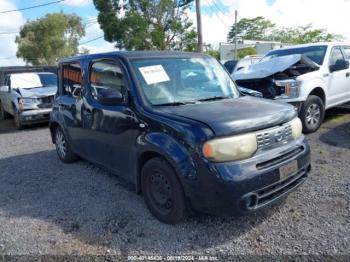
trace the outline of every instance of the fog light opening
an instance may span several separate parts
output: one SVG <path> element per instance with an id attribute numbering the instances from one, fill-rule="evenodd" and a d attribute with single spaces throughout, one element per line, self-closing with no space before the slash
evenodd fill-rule
<path id="1" fill-rule="evenodd" d="M 258 198 L 257 195 L 253 194 L 252 194 L 246 198 L 246 208 L 248 209 L 252 209 L 256 207 L 254 206 L 256 206 L 258 202 Z"/>

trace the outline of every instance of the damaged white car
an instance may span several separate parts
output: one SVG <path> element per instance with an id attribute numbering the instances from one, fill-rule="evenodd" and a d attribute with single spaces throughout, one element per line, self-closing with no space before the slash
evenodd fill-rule
<path id="1" fill-rule="evenodd" d="M 338 43 L 325 43 L 323 44 L 313 44 L 296 46 L 270 51 L 259 63 L 243 69 L 233 74 L 233 77 L 243 93 L 249 94 L 248 90 L 252 90 L 251 95 L 272 99 L 281 100 L 293 104 L 296 108 L 303 123 L 303 132 L 308 133 L 315 132 L 320 126 L 323 120 L 326 108 L 327 109 L 350 101 L 350 71 L 349 67 L 350 51 L 350 44 Z"/>
<path id="2" fill-rule="evenodd" d="M 50 117 L 50 113 L 52 109 L 52 105 L 57 89 L 57 78 L 56 74 L 45 72 L 38 73 L 17 73 L 6 75 L 4 85 L 0 87 L 0 119 L 5 119 L 11 115 L 14 117 L 15 123 L 18 129 L 25 125 L 42 122 L 48 122 Z"/>

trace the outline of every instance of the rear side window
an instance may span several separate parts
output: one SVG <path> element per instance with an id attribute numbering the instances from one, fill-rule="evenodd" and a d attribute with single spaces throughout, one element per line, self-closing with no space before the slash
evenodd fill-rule
<path id="1" fill-rule="evenodd" d="M 345 46 L 343 49 L 345 54 L 345 58 L 349 60 L 350 60 L 350 46 Z"/>
<path id="2" fill-rule="evenodd" d="M 62 67 L 62 91 L 64 95 L 67 95 L 75 97 L 79 96 L 82 88 L 83 88 L 83 80 L 81 67 L 79 63 L 72 63 L 70 64 L 64 64 Z"/>
<path id="3" fill-rule="evenodd" d="M 126 90 L 123 71 L 120 67 L 115 61 L 107 60 L 100 60 L 102 61 L 97 61 L 92 64 L 90 71 L 91 95 L 97 100 L 98 95 L 102 93 L 108 92 L 112 92 L 116 90 L 120 92 L 121 94 L 125 95 Z"/>
<path id="4" fill-rule="evenodd" d="M 336 47 L 334 48 L 333 48 L 330 58 L 329 64 L 330 66 L 335 65 L 337 60 L 341 60 L 344 59 L 343 55 L 341 51 L 341 48 L 340 47 Z"/>

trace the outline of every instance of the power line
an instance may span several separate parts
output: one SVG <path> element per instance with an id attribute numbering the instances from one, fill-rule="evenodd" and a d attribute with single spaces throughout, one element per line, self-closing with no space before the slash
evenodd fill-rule
<path id="1" fill-rule="evenodd" d="M 97 37 L 93 39 L 80 43 L 79 44 L 79 45 L 83 45 L 94 41 L 98 40 L 102 38 L 104 38 L 104 36 L 99 36 L 101 37 Z"/>
<path id="2" fill-rule="evenodd" d="M 210 8 L 214 15 L 218 17 L 217 18 L 221 21 L 221 23 L 227 27 L 229 29 L 232 27 L 226 23 L 217 13 L 216 11 L 215 13 L 215 9 L 214 11 L 211 4 L 210 6 L 210 2 L 207 0 L 206 1 L 207 3 L 209 8 Z"/>
<path id="3" fill-rule="evenodd" d="M 66 0 L 60 0 L 52 2 L 51 2 L 44 4 L 32 6 L 27 7 L 18 9 L 11 10 L 1 11 L 0 10 L 0 14 L 8 13 L 12 12 L 16 12 L 26 10 L 32 9 L 44 6 L 46 6 L 59 3 L 64 1 Z"/>

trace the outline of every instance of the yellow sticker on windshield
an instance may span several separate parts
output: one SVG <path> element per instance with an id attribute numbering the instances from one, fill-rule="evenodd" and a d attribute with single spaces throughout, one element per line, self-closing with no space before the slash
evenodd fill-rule
<path id="1" fill-rule="evenodd" d="M 143 67 L 138 68 L 147 84 L 148 85 L 150 85 L 163 82 L 170 81 L 170 79 L 168 75 L 164 69 L 162 65 L 155 65 L 151 66 Z"/>

